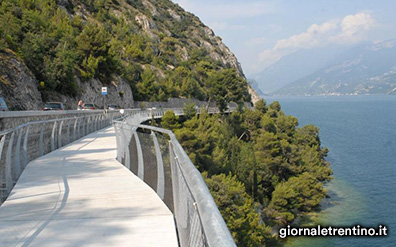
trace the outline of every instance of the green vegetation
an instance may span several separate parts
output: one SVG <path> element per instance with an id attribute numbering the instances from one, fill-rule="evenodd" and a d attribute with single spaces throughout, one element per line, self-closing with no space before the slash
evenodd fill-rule
<path id="1" fill-rule="evenodd" d="M 242 102 L 250 99 L 247 89 L 247 83 L 237 70 L 211 57 L 209 52 L 222 54 L 216 43 L 207 36 L 199 19 L 167 0 L 151 0 L 150 3 L 130 0 L 75 0 L 63 1 L 41 0 L 9 0 L 0 2 L 0 50 L 9 49 L 21 57 L 36 79 L 44 85 L 38 88 L 44 93 L 53 91 L 72 96 L 79 94 L 77 79 L 83 82 L 95 78 L 107 84 L 114 80 L 114 76 L 119 75 L 131 85 L 135 100 L 165 101 L 170 97 L 196 98 L 202 100 L 216 101 L 223 110 L 226 101 Z M 203 46 L 204 41 L 212 47 Z"/>
<path id="2" fill-rule="evenodd" d="M 172 129 L 192 161 L 203 174 L 216 202 L 232 233 L 238 246 L 268 246 L 273 245 L 275 240 L 271 233 L 273 227 L 290 223 L 298 217 L 306 213 L 319 209 L 319 202 L 327 195 L 323 187 L 323 183 L 331 179 L 332 172 L 325 160 L 328 150 L 320 147 L 319 129 L 312 125 L 297 128 L 298 122 L 295 117 L 284 115 L 278 102 L 274 102 L 268 106 L 262 100 L 256 104 L 255 109 L 241 109 L 229 115 L 209 115 L 203 108 L 199 115 L 177 119 L 171 111 L 161 121 L 162 126 Z"/>

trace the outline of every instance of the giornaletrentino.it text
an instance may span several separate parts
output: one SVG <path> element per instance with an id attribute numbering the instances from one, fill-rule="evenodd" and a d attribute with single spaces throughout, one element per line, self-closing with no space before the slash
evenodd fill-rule
<path id="1" fill-rule="evenodd" d="M 291 236 L 334 236 L 387 236 L 388 230 L 386 226 L 380 224 L 377 228 L 371 227 L 363 227 L 359 225 L 348 227 L 337 227 L 329 226 L 323 227 L 319 225 L 315 227 L 292 227 L 289 225 L 279 229 L 279 238 L 285 238 Z"/>

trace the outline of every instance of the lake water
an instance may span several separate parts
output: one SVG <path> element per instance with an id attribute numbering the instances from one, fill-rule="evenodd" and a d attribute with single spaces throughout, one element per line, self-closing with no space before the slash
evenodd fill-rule
<path id="1" fill-rule="evenodd" d="M 320 134 L 322 145 L 331 149 L 327 159 L 331 164 L 335 179 L 327 185 L 331 198 L 325 200 L 323 212 L 314 220 L 320 224 L 340 226 L 352 226 L 358 224 L 377 228 L 380 224 L 388 226 L 388 237 L 360 237 L 290 238 L 287 247 L 313 246 L 318 247 L 342 246 L 349 247 L 377 247 L 396 246 L 396 234 L 392 234 L 396 228 L 396 96 L 319 96 L 317 97 L 289 97 L 265 98 L 268 104 L 276 99 L 281 103 L 282 109 L 287 115 L 295 115 L 299 120 L 300 126 L 312 123 L 320 128 Z"/>

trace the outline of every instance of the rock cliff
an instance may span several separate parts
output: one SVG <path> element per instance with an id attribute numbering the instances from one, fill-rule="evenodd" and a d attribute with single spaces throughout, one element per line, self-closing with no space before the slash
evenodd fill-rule
<path id="1" fill-rule="evenodd" d="M 10 110 L 28 110 L 39 109 L 42 105 L 41 93 L 38 90 L 38 84 L 31 73 L 22 60 L 17 57 L 11 50 L 0 50 L 0 96 L 4 98 Z"/>

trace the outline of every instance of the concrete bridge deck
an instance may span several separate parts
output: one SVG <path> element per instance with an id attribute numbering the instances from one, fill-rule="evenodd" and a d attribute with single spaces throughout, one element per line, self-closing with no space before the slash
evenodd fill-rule
<path id="1" fill-rule="evenodd" d="M 30 162 L 19 179 L 8 198 L 0 208 L 0 246 L 4 247 L 13 246 L 49 247 L 68 246 L 82 247 L 89 246 L 95 247 L 108 246 L 116 247 L 121 246 L 132 246 L 143 247 L 150 246 L 173 247 L 178 246 L 175 225 L 173 215 L 152 189 L 116 160 L 116 140 L 113 128 L 108 128 L 89 135 L 55 151 Z"/>

